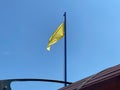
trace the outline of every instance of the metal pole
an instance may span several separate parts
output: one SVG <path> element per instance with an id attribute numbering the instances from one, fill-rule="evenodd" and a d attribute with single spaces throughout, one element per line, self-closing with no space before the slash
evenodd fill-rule
<path id="1" fill-rule="evenodd" d="M 66 11 L 64 14 L 64 81 L 67 82 L 67 42 L 66 29 Z M 67 85 L 67 83 L 65 83 L 65 88 Z"/>

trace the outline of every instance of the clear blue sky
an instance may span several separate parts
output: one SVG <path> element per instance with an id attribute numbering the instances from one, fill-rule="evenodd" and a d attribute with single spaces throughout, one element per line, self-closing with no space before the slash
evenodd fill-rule
<path id="1" fill-rule="evenodd" d="M 63 63 L 64 59 L 63 48 L 64 39 L 61 39 L 59 42 L 52 46 L 50 53 L 46 49 L 49 38 L 54 31 L 57 27 L 64 19 L 63 15 L 66 10 L 67 14 L 67 46 L 68 52 L 67 50 L 68 62 L 68 81 L 74 82 L 98 72 L 109 67 L 116 65 L 120 63 L 120 0 L 62 0 L 1 0 L 0 3 L 0 79 L 28 78 L 56 79 L 63 80 Z M 58 84 L 41 82 L 35 86 L 32 86 L 33 82 L 29 83 L 29 87 L 25 87 L 24 83 L 14 84 L 17 86 L 11 85 L 15 88 L 12 90 L 39 90 L 34 88 L 38 86 L 40 90 L 56 90 L 64 85 Z M 24 85 L 22 89 L 18 88 L 20 84 Z"/>

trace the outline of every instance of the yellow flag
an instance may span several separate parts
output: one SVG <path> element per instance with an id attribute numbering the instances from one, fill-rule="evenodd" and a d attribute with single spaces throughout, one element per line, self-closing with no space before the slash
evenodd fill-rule
<path id="1" fill-rule="evenodd" d="M 49 40 L 47 48 L 48 51 L 50 51 L 51 45 L 55 44 L 55 43 L 61 39 L 64 35 L 64 23 L 62 23 L 56 30 L 52 35 Z"/>

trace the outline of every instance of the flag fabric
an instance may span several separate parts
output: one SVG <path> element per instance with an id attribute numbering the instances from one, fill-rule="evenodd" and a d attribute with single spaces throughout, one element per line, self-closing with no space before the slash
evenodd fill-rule
<path id="1" fill-rule="evenodd" d="M 64 23 L 60 24 L 60 25 L 52 35 L 49 40 L 48 43 L 47 50 L 50 51 L 51 45 L 55 44 L 58 40 L 59 41 L 63 36 L 64 38 Z"/>

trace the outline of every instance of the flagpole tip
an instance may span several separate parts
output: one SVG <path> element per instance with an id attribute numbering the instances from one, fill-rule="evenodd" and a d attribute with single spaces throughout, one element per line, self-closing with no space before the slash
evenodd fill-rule
<path id="1" fill-rule="evenodd" d="M 64 12 L 64 16 L 66 16 L 66 12 Z"/>

